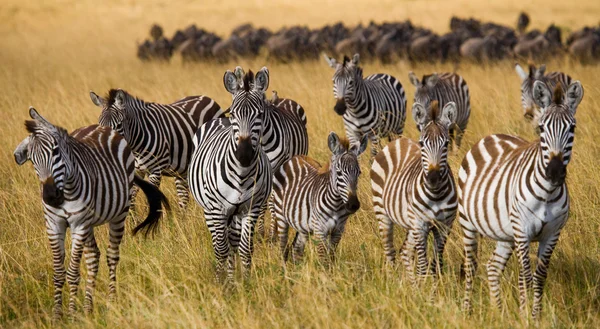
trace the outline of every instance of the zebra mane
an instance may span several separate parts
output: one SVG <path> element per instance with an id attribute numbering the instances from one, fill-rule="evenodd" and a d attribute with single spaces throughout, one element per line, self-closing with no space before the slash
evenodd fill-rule
<path id="1" fill-rule="evenodd" d="M 421 82 L 424 87 L 426 85 L 429 78 L 433 76 L 433 74 L 428 74 L 430 75 L 423 75 Z"/>
<path id="2" fill-rule="evenodd" d="M 553 92 L 553 103 L 559 105 L 563 103 L 563 97 L 562 84 L 559 82 L 558 82 L 555 87 L 555 88 Z"/>
<path id="3" fill-rule="evenodd" d="M 51 133 L 54 137 L 68 137 L 67 131 L 63 128 L 58 126 L 52 125 L 51 128 L 44 125 L 34 120 L 25 120 L 25 128 L 29 133 L 34 134 L 43 132 L 47 132 Z"/>
<path id="4" fill-rule="evenodd" d="M 250 70 L 244 75 L 243 80 L 243 87 L 245 92 L 249 92 L 252 84 L 253 86 L 254 84 L 254 73 Z"/>
<path id="5" fill-rule="evenodd" d="M 118 91 L 118 89 L 110 89 L 107 94 L 106 93 L 105 99 L 107 103 L 107 107 L 109 107 L 113 105 L 115 101 L 116 96 Z"/>
<path id="6" fill-rule="evenodd" d="M 346 66 L 347 63 L 350 62 L 350 58 L 346 55 L 344 55 L 343 61 L 343 65 L 341 66 Z"/>
<path id="7" fill-rule="evenodd" d="M 441 114 L 439 108 L 439 104 L 437 100 L 433 100 L 431 103 L 431 113 L 430 111 L 431 121 L 432 121 L 436 122 L 439 118 L 440 114 Z"/>

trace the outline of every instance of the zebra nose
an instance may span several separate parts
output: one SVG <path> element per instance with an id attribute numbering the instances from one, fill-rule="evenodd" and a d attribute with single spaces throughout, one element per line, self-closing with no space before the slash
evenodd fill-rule
<path id="1" fill-rule="evenodd" d="M 430 168 L 426 176 L 426 179 L 430 186 L 434 186 L 434 187 L 438 185 L 441 178 L 440 168 Z"/>
<path id="2" fill-rule="evenodd" d="M 356 194 L 350 194 L 348 200 L 348 201 L 346 204 L 346 208 L 349 212 L 354 213 L 360 208 L 360 202 Z"/>
<path id="3" fill-rule="evenodd" d="M 234 154 L 236 158 L 244 168 L 250 166 L 253 156 L 254 152 L 251 141 L 251 137 L 240 137 Z"/>
<path id="4" fill-rule="evenodd" d="M 345 103 L 345 101 L 342 97 L 342 99 L 338 99 L 334 107 L 335 112 L 339 115 L 342 115 L 346 113 L 347 107 Z"/>
<path id="5" fill-rule="evenodd" d="M 62 190 L 57 187 L 53 179 L 54 178 L 48 178 L 43 184 L 42 192 L 42 196 L 44 203 L 53 207 L 56 208 L 60 207 L 64 201 L 64 195 Z"/>
<path id="6" fill-rule="evenodd" d="M 566 167 L 563 162 L 562 156 L 555 156 L 553 155 L 545 171 L 547 177 L 554 186 L 559 186 L 563 184 L 565 180 L 566 176 Z"/>

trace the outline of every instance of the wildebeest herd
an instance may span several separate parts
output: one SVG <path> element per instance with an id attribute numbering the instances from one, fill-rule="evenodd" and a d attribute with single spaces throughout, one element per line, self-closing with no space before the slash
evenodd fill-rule
<path id="1" fill-rule="evenodd" d="M 519 276 L 520 308 L 525 316 L 528 291 L 533 286 L 533 317 L 538 317 L 550 258 L 569 213 L 569 196 L 565 180 L 574 140 L 576 110 L 584 95 L 581 83 L 560 72 L 546 73 L 545 66 L 515 67 L 521 83 L 524 116 L 535 123 L 539 138 L 531 143 L 518 136 L 501 134 L 489 135 L 471 147 L 457 171 L 447 161 L 452 146 L 459 148 L 471 114 L 469 89 L 466 80 L 456 73 L 435 73 L 419 76 L 407 71 L 408 80 L 416 89 L 411 111 L 419 133 L 417 141 L 402 135 L 408 110 L 406 96 L 400 80 L 383 73 L 364 76 L 359 54 L 339 60 L 324 56 L 333 73 L 334 111 L 343 118 L 347 139 L 331 131 L 327 139 L 331 160 L 324 166 L 308 156 L 309 144 L 305 109 L 292 99 L 266 96 L 271 76 L 266 66 L 255 73 L 237 67 L 223 75 L 223 86 L 233 97 L 226 111 L 208 96 L 190 96 L 166 105 L 142 100 L 121 89 L 111 89 L 104 97 L 90 91 L 91 102 L 102 109 L 98 124 L 80 128 L 71 133 L 47 121 L 32 107 L 26 126 L 28 135 L 13 152 L 18 165 L 31 160 L 40 182 L 45 219 L 54 261 L 54 316 L 62 316 L 62 289 L 66 280 L 70 286 L 69 313 L 75 313 L 82 255 L 88 270 L 84 308 L 87 314 L 93 311 L 93 294 L 100 255 L 94 235 L 94 226 L 108 224 L 110 237 L 107 258 L 110 272 L 109 297 L 116 298 L 116 271 L 127 215 L 138 185 L 148 198 L 149 216 L 132 231 L 155 231 L 163 208 L 168 209 L 167 200 L 158 189 L 162 174 L 175 177 L 180 207 L 186 209 L 189 190 L 203 210 L 215 254 L 217 280 L 226 284 L 234 280 L 237 253 L 240 257 L 244 275 L 251 269 L 255 230 L 262 234 L 263 216 L 268 208 L 271 212 L 270 241 L 278 240 L 282 259 L 300 260 L 311 235 L 317 243 L 320 259 L 325 264 L 332 263 L 349 217 L 361 208 L 357 192 L 361 170 L 358 159 L 371 141 L 371 187 L 374 213 L 388 264 L 395 264 L 397 252 L 394 246 L 393 225 L 403 226 L 406 235 L 399 253 L 411 282 L 416 285 L 428 275 L 435 279 L 443 273 L 443 251 L 456 216 L 463 232 L 465 285 L 464 308 L 469 312 L 477 257 L 478 238 L 483 235 L 498 243 L 487 267 L 491 300 L 500 307 L 500 277 L 510 256 L 516 250 L 520 266 Z M 70 227 L 72 239 L 70 265 L 65 269 L 65 233 Z M 531 242 L 539 242 L 537 267 L 532 268 L 529 253 Z M 428 233 L 433 234 L 433 261 L 427 260 Z M 390 144 L 379 148 L 380 138 L 387 138 Z M 290 245 L 288 239 L 290 228 L 296 232 Z"/>
<path id="2" fill-rule="evenodd" d="M 264 28 L 257 28 L 250 24 L 243 24 L 234 29 L 227 39 L 192 24 L 183 30 L 177 30 L 170 39 L 164 35 L 163 28 L 156 24 L 151 27 L 150 38 L 137 46 L 137 56 L 142 60 L 168 60 L 178 52 L 184 61 L 217 61 L 224 62 L 241 58 L 251 58 L 265 53 L 270 60 L 284 61 L 317 59 L 323 51 L 341 56 L 348 53 L 359 53 L 363 60 L 376 59 L 386 63 L 402 59 L 414 62 L 457 62 L 461 60 L 486 62 L 510 58 L 543 60 L 566 55 L 583 63 L 591 63 L 600 59 L 600 26 L 584 28 L 569 34 L 564 43 L 561 28 L 553 24 L 544 31 L 536 29 L 526 30 L 531 20 L 526 13 L 520 13 L 516 23 L 516 28 L 470 18 L 466 19 L 452 17 L 449 25 L 450 31 L 442 35 L 437 34 L 429 29 L 413 25 L 411 21 L 383 23 L 371 23 L 348 28 L 342 22 L 313 29 L 303 26 L 284 27 L 274 32 Z"/>

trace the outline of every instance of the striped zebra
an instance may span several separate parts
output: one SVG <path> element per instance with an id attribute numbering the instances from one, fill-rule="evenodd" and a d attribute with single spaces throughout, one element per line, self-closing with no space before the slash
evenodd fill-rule
<path id="1" fill-rule="evenodd" d="M 297 232 L 293 242 L 293 258 L 295 262 L 301 258 L 309 235 L 313 234 L 317 236 L 319 242 L 318 251 L 322 260 L 332 257 L 345 229 L 347 218 L 358 210 L 360 205 L 357 195 L 357 185 L 360 172 L 358 157 L 366 149 L 368 142 L 367 135 L 363 136 L 360 144 L 349 144 L 348 140 L 341 140 L 333 131 L 328 138 L 329 148 L 333 153 L 329 164 L 322 167 L 314 160 L 305 156 L 296 156 L 287 162 L 275 173 L 271 206 L 273 219 L 277 224 L 277 228 L 280 245 L 284 260 L 288 258 L 288 232 L 290 226 Z"/>
<path id="2" fill-rule="evenodd" d="M 476 255 L 479 234 L 497 241 L 496 248 L 487 265 L 488 282 L 492 303 L 500 307 L 500 278 L 508 260 L 516 247 L 520 266 L 519 277 L 520 307 L 523 315 L 527 306 L 527 291 L 533 283 L 534 297 L 532 315 L 537 318 L 541 310 L 541 300 L 551 255 L 558 241 L 560 233 L 567 220 L 569 212 L 569 197 L 565 180 L 573 146 L 576 121 L 574 117 L 577 107 L 583 98 L 583 87 L 578 80 L 568 86 L 566 97 L 563 97 L 562 86 L 556 85 L 554 92 L 542 81 L 536 81 L 533 86 L 533 99 L 542 112 L 538 122 L 541 131 L 539 140 L 528 142 L 520 137 L 500 134 L 486 137 L 479 142 L 466 154 L 459 172 L 459 219 L 464 235 L 466 287 L 464 303 L 465 310 L 470 310 L 473 281 L 477 265 Z M 537 267 L 532 277 L 529 252 L 531 242 L 539 242 Z"/>
<path id="3" fill-rule="evenodd" d="M 20 165 L 30 160 L 33 164 L 41 185 L 46 228 L 53 256 L 54 305 L 53 312 L 56 319 L 62 316 L 62 289 L 66 279 L 70 287 L 69 314 L 75 313 L 82 254 L 85 254 L 88 277 L 85 292 L 84 310 L 88 314 L 93 311 L 93 295 L 99 263 L 100 253 L 94 234 L 94 227 L 107 223 L 109 227 L 109 245 L 107 251 L 107 260 L 109 271 L 109 298 L 113 301 L 116 297 L 116 270 L 119 259 L 119 248 L 125 229 L 125 221 L 130 205 L 130 193 L 134 183 L 147 195 L 150 211 L 148 217 L 134 229 L 134 234 L 143 229 L 147 232 L 155 229 L 161 216 L 161 202 L 168 208 L 165 197 L 157 188 L 134 175 L 134 158 L 125 140 L 112 128 L 95 125 L 81 128 L 69 135 L 63 128 L 55 126 L 42 117 L 32 106 L 29 110 L 32 121 L 26 121 L 26 128 L 29 134 L 18 146 L 14 153 L 15 161 Z M 68 269 L 65 271 L 65 237 L 67 228 L 71 229 L 72 248 Z"/>
<path id="4" fill-rule="evenodd" d="M 239 251 L 245 274 L 250 270 L 253 247 L 253 236 L 256 221 L 271 191 L 272 183 L 272 172 L 268 157 L 260 143 L 263 133 L 265 112 L 267 111 L 267 102 L 264 94 L 269 85 L 269 72 L 265 66 L 254 76 L 251 70 L 245 75 L 239 66 L 234 73 L 227 71 L 223 77 L 225 87 L 233 96 L 229 119 L 225 118 L 209 121 L 200 128 L 194 139 L 195 149 L 189 168 L 189 181 L 192 194 L 203 209 L 208 228 L 212 236 L 212 241 L 217 263 L 217 279 L 221 277 L 228 259 L 227 278 L 232 280 L 234 268 L 234 254 Z"/>
<path id="5" fill-rule="evenodd" d="M 212 119 L 225 117 L 225 113 L 215 101 L 206 96 L 190 96 L 170 104 L 162 104 L 147 102 L 133 96 L 121 89 L 111 89 L 104 99 L 91 91 L 90 96 L 93 103 L 103 109 L 98 122 L 102 125 L 109 126 L 123 135 L 129 144 L 135 155 L 137 169 L 149 173 L 149 182 L 159 187 L 162 175 L 175 177 L 175 181 L 180 207 L 185 209 L 189 200 L 187 178 L 187 170 L 193 149 L 192 140 L 195 133 L 202 124 Z"/>
<path id="6" fill-rule="evenodd" d="M 471 110 L 469 89 L 467 83 L 461 76 L 454 73 L 434 73 L 430 75 L 424 75 L 420 82 L 413 72 L 409 72 L 409 80 L 416 87 L 413 108 L 420 106 L 424 108 L 426 112 L 430 111 L 432 101 L 437 100 L 440 108 L 444 108 L 445 104 L 453 101 L 456 105 L 456 122 L 451 126 L 449 131 L 450 141 L 450 149 L 452 149 L 452 142 L 455 141 L 458 148 L 460 147 L 463 136 L 467 126 Z M 420 131 L 423 126 L 418 124 L 417 127 Z"/>
<path id="7" fill-rule="evenodd" d="M 521 81 L 521 102 L 525 118 L 533 123 L 537 123 L 540 115 L 541 115 L 541 110 L 536 106 L 533 95 L 533 86 L 535 81 L 541 81 L 548 85 L 552 91 L 559 83 L 562 87 L 563 94 L 568 90 L 566 88 L 570 85 L 572 80 L 570 76 L 561 72 L 552 72 L 545 74 L 546 66 L 544 63 L 537 69 L 533 63 L 529 63 L 529 74 L 517 63 L 515 65 L 515 69 Z"/>
<path id="8" fill-rule="evenodd" d="M 333 76 L 333 93 L 337 101 L 334 109 L 337 114 L 343 116 L 346 134 L 352 144 L 358 143 L 363 135 L 369 135 L 372 142 L 371 156 L 376 156 L 380 137 L 387 137 L 391 140 L 391 134 L 402 135 L 406 116 L 406 101 L 405 92 L 399 80 L 387 74 L 373 74 L 363 79 L 363 71 L 359 64 L 359 54 L 355 54 L 351 60 L 345 55 L 343 62 L 339 63 L 334 59 L 324 55 L 328 65 L 336 70 Z"/>
<path id="9" fill-rule="evenodd" d="M 429 112 L 423 107 L 413 107 L 413 117 L 417 124 L 422 126 L 419 143 L 404 137 L 390 143 L 377 155 L 371 169 L 371 179 L 374 211 L 379 224 L 379 231 L 388 263 L 395 263 L 396 252 L 394 248 L 393 224 L 401 226 L 407 230 L 406 236 L 400 251 L 411 280 L 414 284 L 413 265 L 414 252 L 416 248 L 417 268 L 417 275 L 422 276 L 427 274 L 427 237 L 430 231 L 434 234 L 434 254 L 431 270 L 434 274 L 441 270 L 443 263 L 443 251 L 456 214 L 458 200 L 452 172 L 447 160 L 449 140 L 449 129 L 455 122 L 457 115 L 457 108 L 455 102 L 447 102 L 439 114 L 438 103 L 434 99 Z"/>

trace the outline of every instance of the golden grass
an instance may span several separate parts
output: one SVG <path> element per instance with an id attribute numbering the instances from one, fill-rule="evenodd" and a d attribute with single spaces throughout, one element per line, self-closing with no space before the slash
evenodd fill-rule
<path id="1" fill-rule="evenodd" d="M 0 327 L 48 327 L 52 303 L 52 270 L 37 181 L 30 164 L 18 168 L 11 153 L 26 133 L 23 126 L 29 104 L 35 106 L 46 118 L 70 130 L 96 122 L 100 111 L 89 101 L 88 90 L 103 93 L 111 87 L 121 87 L 144 99 L 166 102 L 191 94 L 207 94 L 226 107 L 231 99 L 222 86 L 222 73 L 238 64 L 256 70 L 267 63 L 271 73 L 271 89 L 300 102 L 307 110 L 311 156 L 324 163 L 328 157 L 326 138 L 331 130 L 343 133 L 342 121 L 332 110 L 331 71 L 324 62 L 282 64 L 243 60 L 225 65 L 208 63 L 182 65 L 177 57 L 171 64 L 141 64 L 135 57 L 134 41 L 144 39 L 151 22 L 161 22 L 168 34 L 193 22 L 224 35 L 235 26 L 248 21 L 272 28 L 294 24 L 317 26 L 343 19 L 347 23 L 410 19 L 443 33 L 452 14 L 470 15 L 512 25 L 521 8 L 531 13 L 534 27 L 543 27 L 552 22 L 570 29 L 598 23 L 599 1 L 534 1 L 523 5 L 521 1 L 385 1 L 375 4 L 353 0 L 316 2 L 286 1 L 273 4 L 261 1 L 154 1 L 54 1 L 7 0 L 0 7 L 0 111 L 2 139 L 0 165 Z M 370 204 L 370 185 L 366 173 L 360 181 L 360 198 L 364 207 L 350 220 L 339 250 L 338 263 L 328 270 L 319 266 L 311 243 L 305 264 L 282 267 L 277 249 L 259 242 L 254 255 L 254 269 L 248 282 L 239 281 L 227 292 L 215 282 L 212 247 L 199 207 L 194 204 L 184 213 L 176 209 L 163 223 L 160 235 L 150 241 L 127 234 L 122 245 L 118 276 L 119 301 L 111 306 L 107 302 L 107 267 L 103 260 L 100 270 L 94 317 L 63 323 L 68 327 L 390 327 L 520 327 L 528 324 L 518 316 L 516 260 L 512 258 L 503 280 L 504 312 L 490 309 L 484 266 L 480 266 L 474 297 L 474 313 L 468 317 L 460 311 L 463 287 L 459 277 L 462 249 L 457 226 L 451 235 L 446 254 L 447 268 L 434 297 L 430 282 L 415 290 L 409 286 L 403 269 L 387 269 Z M 544 301 L 542 327 L 599 327 L 600 293 L 600 196 L 598 165 L 600 150 L 598 67 L 584 67 L 563 61 L 549 62 L 549 69 L 562 69 L 581 81 L 586 92 L 578 113 L 577 137 L 568 179 L 572 200 L 571 217 L 552 260 Z M 455 171 L 468 146 L 489 133 L 502 132 L 534 138 L 531 127 L 523 121 L 519 98 L 519 83 L 510 61 L 487 66 L 462 65 L 458 70 L 470 84 L 473 113 L 464 142 L 465 148 L 450 158 Z M 453 69 L 449 65 L 365 64 L 365 73 L 387 72 L 402 80 L 411 101 L 413 90 L 406 76 L 410 69 L 419 74 Z M 480 253 L 480 264 L 487 262 L 492 244 L 486 240 Z M 176 207 L 173 183 L 167 178 L 162 186 Z M 97 233 L 104 258 L 107 232 L 104 226 Z M 414 138 L 418 135 L 409 114 L 406 134 Z M 363 172 L 369 172 L 366 158 L 362 160 Z"/>

